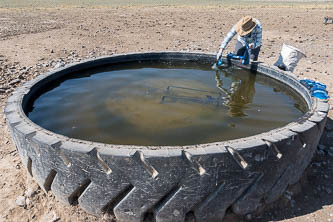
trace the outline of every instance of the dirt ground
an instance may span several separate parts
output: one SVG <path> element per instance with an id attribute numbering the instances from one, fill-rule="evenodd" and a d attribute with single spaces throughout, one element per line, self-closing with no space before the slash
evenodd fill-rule
<path id="1" fill-rule="evenodd" d="M 3 111 L 5 101 L 14 89 L 30 79 L 59 65 L 97 56 L 133 52 L 158 51 L 182 51 L 216 53 L 222 38 L 240 17 L 247 14 L 256 17 L 263 23 L 263 44 L 259 60 L 267 64 L 273 64 L 277 59 L 283 43 L 298 47 L 306 53 L 307 58 L 302 59 L 294 72 L 300 78 L 306 77 L 326 83 L 331 97 L 333 93 L 333 24 L 323 25 L 323 16 L 333 16 L 333 7 L 314 7 L 267 7 L 255 6 L 244 8 L 238 6 L 190 7 L 172 6 L 100 8 L 95 8 L 11 9 L 0 9 L 0 97 L 1 101 L 0 124 L 0 221 L 113 221 L 113 217 L 106 215 L 100 219 L 87 214 L 77 206 L 66 206 L 56 200 L 51 193 L 44 194 L 27 174 L 12 142 L 6 126 Z M 239 218 L 229 214 L 225 221 L 238 221 L 242 220 L 255 221 L 333 221 L 333 113 L 331 109 L 324 134 L 317 151 L 301 182 L 290 188 L 277 202 L 260 213 Z M 17 205 L 19 195 L 26 201 L 24 208 Z M 231 51 L 234 44 L 232 41 L 227 48 Z M 332 99 L 328 102 L 332 105 Z"/>

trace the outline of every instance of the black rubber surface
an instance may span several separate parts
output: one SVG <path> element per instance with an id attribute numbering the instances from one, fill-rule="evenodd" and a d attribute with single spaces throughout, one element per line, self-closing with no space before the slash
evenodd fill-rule
<path id="1" fill-rule="evenodd" d="M 8 100 L 5 109 L 6 119 L 14 142 L 25 166 L 45 192 L 51 190 L 59 200 L 69 204 L 78 203 L 86 212 L 97 215 L 113 211 L 118 220 L 128 222 L 143 221 L 147 214 L 153 214 L 157 222 L 183 222 L 188 215 L 194 216 L 197 221 L 220 221 L 229 207 L 237 214 L 243 215 L 254 211 L 263 204 L 270 203 L 279 198 L 288 186 L 297 182 L 310 161 L 317 146 L 324 127 L 329 106 L 328 104 L 311 98 L 306 89 L 291 76 L 276 69 L 259 64 L 244 66 L 284 82 L 304 97 L 310 110 L 299 120 L 284 127 L 251 137 L 218 143 L 173 147 L 153 147 L 110 145 L 72 139 L 48 131 L 36 125 L 27 118 L 24 112 L 30 99 L 34 98 L 49 82 L 66 75 L 89 67 L 128 61 L 145 60 L 203 60 L 213 63 L 215 55 L 187 53 L 160 52 L 162 53 L 143 53 L 106 57 L 69 66 L 41 76 L 18 89 Z"/>

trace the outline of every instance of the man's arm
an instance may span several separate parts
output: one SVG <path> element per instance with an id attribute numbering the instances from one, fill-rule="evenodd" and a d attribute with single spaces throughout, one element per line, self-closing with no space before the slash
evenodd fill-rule
<path id="1" fill-rule="evenodd" d="M 236 26 L 234 25 L 230 31 L 229 31 L 224 39 L 221 44 L 219 48 L 224 49 L 225 49 L 228 44 L 236 34 L 237 33 L 236 30 Z"/>

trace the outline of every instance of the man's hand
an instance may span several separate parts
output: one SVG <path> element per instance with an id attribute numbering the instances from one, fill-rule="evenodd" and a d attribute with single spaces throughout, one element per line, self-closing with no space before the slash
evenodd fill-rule
<path id="1" fill-rule="evenodd" d="M 252 44 L 249 44 L 249 48 L 252 49 L 254 49 L 254 43 L 250 43 Z"/>
<path id="2" fill-rule="evenodd" d="M 216 57 L 218 61 L 222 56 L 222 54 L 224 49 L 222 48 L 221 47 L 218 53 L 217 52 L 217 57 Z"/>

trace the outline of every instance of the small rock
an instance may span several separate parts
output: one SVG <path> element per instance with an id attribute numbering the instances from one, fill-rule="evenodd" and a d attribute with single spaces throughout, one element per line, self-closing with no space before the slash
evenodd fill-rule
<path id="1" fill-rule="evenodd" d="M 252 220 L 252 215 L 251 214 L 247 214 L 246 217 L 247 220 Z"/>
<path id="2" fill-rule="evenodd" d="M 103 220 L 108 221 L 112 221 L 114 219 L 111 214 L 107 213 L 106 212 L 103 216 Z"/>
<path id="3" fill-rule="evenodd" d="M 26 198 L 23 196 L 18 196 L 16 200 L 16 204 L 21 207 L 27 206 L 26 205 Z"/>
<path id="4" fill-rule="evenodd" d="M 56 64 L 54 68 L 57 69 L 64 66 L 64 64 L 60 62 Z"/>
<path id="5" fill-rule="evenodd" d="M 10 83 L 9 81 L 9 85 L 13 85 L 18 83 L 22 80 L 18 79 L 16 79 L 12 80 Z"/>
<path id="6" fill-rule="evenodd" d="M 53 211 L 50 212 L 45 214 L 44 214 L 40 220 L 40 222 L 55 222 L 61 219 L 56 215 L 57 214 Z"/>
<path id="7" fill-rule="evenodd" d="M 25 192 L 25 196 L 30 198 L 34 196 L 33 195 L 37 192 L 31 187 L 29 187 Z"/>
<path id="8" fill-rule="evenodd" d="M 52 49 L 51 48 L 50 53 L 54 53 L 54 50 Z"/>
<path id="9" fill-rule="evenodd" d="M 29 198 L 26 198 L 26 205 L 29 205 L 31 201 L 30 200 Z"/>

